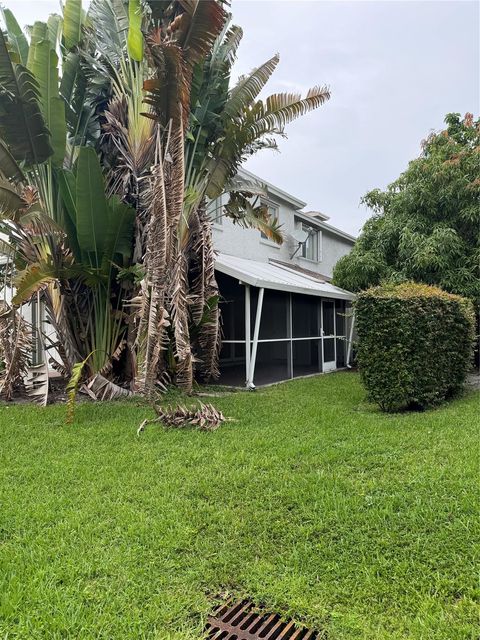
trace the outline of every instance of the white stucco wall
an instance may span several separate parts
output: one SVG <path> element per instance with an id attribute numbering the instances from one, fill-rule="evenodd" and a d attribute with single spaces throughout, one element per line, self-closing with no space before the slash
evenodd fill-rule
<path id="1" fill-rule="evenodd" d="M 334 267 L 339 258 L 349 253 L 353 246 L 353 239 L 342 237 L 342 232 L 328 229 L 322 223 L 314 218 L 310 219 L 288 202 L 271 194 L 268 201 L 278 207 L 279 219 L 284 237 L 283 245 L 277 245 L 261 237 L 260 231 L 251 229 L 246 229 L 224 217 L 221 224 L 213 224 L 213 237 L 215 248 L 220 252 L 249 259 L 268 262 L 271 258 L 288 262 L 324 275 L 331 278 Z M 307 260 L 301 256 L 300 249 L 292 259 L 291 257 L 298 245 L 291 235 L 292 231 L 301 228 L 302 220 L 318 228 L 318 261 Z M 332 226 L 328 223 L 327 227 Z"/>

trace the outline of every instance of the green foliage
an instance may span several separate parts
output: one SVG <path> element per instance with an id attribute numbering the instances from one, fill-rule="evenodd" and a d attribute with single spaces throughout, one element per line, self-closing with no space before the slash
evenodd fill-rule
<path id="1" fill-rule="evenodd" d="M 435 287 L 411 283 L 403 283 L 398 285 L 391 284 L 372 288 L 359 294 L 355 304 L 359 339 L 357 356 L 362 377 L 370 400 L 378 404 L 384 411 L 392 411 L 404 408 L 424 408 L 446 399 L 458 391 L 464 383 L 471 361 L 474 332 L 474 316 L 471 301 L 449 293 Z"/>
<path id="2" fill-rule="evenodd" d="M 140 0 L 129 0 L 128 6 L 129 26 L 127 40 L 128 52 L 131 58 L 136 61 L 141 62 L 143 58 L 143 35 L 141 30 L 142 22 L 142 8 Z"/>
<path id="3" fill-rule="evenodd" d="M 67 409 L 66 418 L 66 424 L 73 424 L 76 402 L 76 398 L 82 377 L 84 373 L 84 370 L 89 359 L 94 354 L 90 353 L 84 360 L 73 365 L 70 378 L 67 383 L 66 387 L 67 397 L 67 401 L 66 405 Z"/>
<path id="4" fill-rule="evenodd" d="M 0 137 L 8 146 L 12 155 L 17 162 L 23 162 L 28 166 L 45 162 L 53 153 L 48 130 L 41 112 L 39 86 L 32 73 L 23 65 L 15 63 L 10 57 L 4 35 L 0 31 Z"/>
<path id="5" fill-rule="evenodd" d="M 8 32 L 9 40 L 12 50 L 17 56 L 19 63 L 25 66 L 27 62 L 29 50 L 29 45 L 26 37 L 10 9 L 2 7 L 0 7 L 0 11 L 6 26 Z"/>
<path id="6" fill-rule="evenodd" d="M 41 110 L 47 127 L 50 133 L 50 140 L 54 151 L 52 162 L 56 165 L 62 165 L 65 156 L 66 138 L 65 104 L 59 93 L 58 57 L 49 40 L 43 40 L 30 46 L 29 68 L 38 83 Z"/>
<path id="7" fill-rule="evenodd" d="M 82 16 L 82 4 L 81 0 L 66 0 L 63 12 L 63 44 L 66 49 L 69 50 L 79 44 L 81 38 Z"/>
<path id="8" fill-rule="evenodd" d="M 450 114 L 446 116 L 447 130 L 432 135 L 424 142 L 421 156 L 410 163 L 408 169 L 384 192 L 377 189 L 366 194 L 363 201 L 375 214 L 366 224 L 351 253 L 337 263 L 334 273 L 334 283 L 353 292 L 387 281 L 396 282 L 410 280 L 437 285 L 448 291 L 467 297 L 478 303 L 480 299 L 480 209 L 478 205 L 480 194 L 480 120 L 475 121 L 469 113 L 462 120 L 458 114 Z"/>

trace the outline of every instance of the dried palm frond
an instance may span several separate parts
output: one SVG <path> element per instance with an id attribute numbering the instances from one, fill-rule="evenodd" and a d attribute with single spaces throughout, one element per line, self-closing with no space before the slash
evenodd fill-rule
<path id="1" fill-rule="evenodd" d="M 85 385 L 79 390 L 81 391 L 85 390 L 89 395 L 97 400 L 111 400 L 128 397 L 133 394 L 131 390 L 120 386 L 102 376 L 101 374 L 97 373 L 92 379 L 85 383 Z"/>
<path id="2" fill-rule="evenodd" d="M 24 381 L 25 388 L 27 395 L 37 403 L 43 406 L 46 406 L 48 400 L 49 386 L 49 375 L 47 363 L 43 363 L 35 366 L 30 366 Z"/>
<path id="3" fill-rule="evenodd" d="M 32 338 L 30 328 L 20 312 L 15 307 L 8 305 L 5 301 L 0 301 L 0 363 L 4 366 L 0 367 L 0 392 L 7 400 L 11 400 L 14 390 L 21 386 L 28 370 L 32 345 Z"/>
<path id="4" fill-rule="evenodd" d="M 181 428 L 191 426 L 204 431 L 214 431 L 227 419 L 222 412 L 218 410 L 211 404 L 207 404 L 199 403 L 199 407 L 189 408 L 181 405 L 162 407 L 154 404 L 154 409 L 157 414 L 157 418 L 152 420 L 144 420 L 139 427 L 137 431 L 138 435 L 143 432 L 147 424 L 159 423 L 163 424 L 166 428 Z"/>

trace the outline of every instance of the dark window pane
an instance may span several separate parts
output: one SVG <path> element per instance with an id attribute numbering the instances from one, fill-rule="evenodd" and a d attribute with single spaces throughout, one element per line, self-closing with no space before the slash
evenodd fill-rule
<path id="1" fill-rule="evenodd" d="M 334 342 L 335 342 L 333 338 L 328 338 L 330 339 L 324 339 L 323 343 L 324 345 L 324 362 L 330 362 L 335 360 L 335 347 Z"/>
<path id="2" fill-rule="evenodd" d="M 312 296 L 292 295 L 292 313 L 293 337 L 318 337 L 320 334 L 319 319 L 319 310 L 320 300 Z"/>
<path id="3" fill-rule="evenodd" d="M 298 376 L 307 375 L 319 372 L 321 369 L 321 340 L 302 340 L 293 342 L 293 375 Z"/>
<path id="4" fill-rule="evenodd" d="M 323 299 L 323 328 L 325 336 L 334 335 L 334 300 L 327 300 Z"/>
<path id="5" fill-rule="evenodd" d="M 346 340 L 341 338 L 337 338 L 336 343 L 337 355 L 336 353 L 337 361 L 337 367 L 343 367 L 347 364 L 345 363 L 346 351 Z"/>
<path id="6" fill-rule="evenodd" d="M 265 289 L 259 335 L 259 339 L 274 339 L 279 338 L 283 339 L 288 337 L 287 326 L 289 294 L 283 292 Z M 251 335 L 253 339 L 257 307 L 258 293 L 257 289 L 252 288 L 251 301 Z"/>
<path id="7" fill-rule="evenodd" d="M 345 336 L 345 305 L 344 301 L 337 300 L 335 303 L 336 309 L 336 336 Z"/>
<path id="8" fill-rule="evenodd" d="M 271 343 L 258 343 L 257 354 L 254 377 L 254 384 L 259 385 L 266 384 L 290 378 L 288 363 L 289 359 L 290 342 L 275 342 Z"/>
<path id="9" fill-rule="evenodd" d="M 220 370 L 220 377 L 215 382 L 221 385 L 236 386 L 244 386 L 246 378 L 245 361 L 245 345 L 241 344 L 224 344 L 221 349 L 219 366 Z"/>
<path id="10" fill-rule="evenodd" d="M 245 340 L 245 287 L 241 285 L 233 278 L 217 272 L 216 275 L 220 293 L 220 306 L 223 336 L 225 340 Z"/>

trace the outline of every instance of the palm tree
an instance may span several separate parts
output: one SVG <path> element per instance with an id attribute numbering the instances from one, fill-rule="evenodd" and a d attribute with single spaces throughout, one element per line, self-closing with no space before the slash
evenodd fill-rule
<path id="1" fill-rule="evenodd" d="M 9 43 L 0 38 L 0 136 L 5 144 L 0 147 L 0 167 L 5 181 L 2 199 L 12 198 L 4 225 L 16 250 L 18 302 L 41 290 L 66 350 L 67 369 L 91 356 L 87 375 L 110 374 L 113 365 L 121 369 L 120 379 L 148 395 L 166 372 L 189 392 L 196 372 L 208 377 L 217 375 L 220 340 L 219 295 L 215 277 L 211 227 L 205 204 L 223 193 L 230 194 L 224 213 L 237 223 L 258 228 L 279 243 L 282 239 L 281 230 L 254 198 L 263 192 L 261 185 L 240 182 L 235 175 L 245 158 L 261 149 L 276 147 L 275 136 L 283 136 L 286 123 L 324 103 L 329 97 L 328 89 L 316 86 L 304 98 L 295 94 L 276 94 L 263 101 L 257 98 L 279 62 L 275 56 L 230 87 L 230 74 L 243 31 L 237 26 L 228 27 L 230 17 L 218 0 L 130 1 L 127 9 L 123 0 L 93 0 L 86 16 L 79 0 L 66 0 L 62 18 L 53 15 L 47 23 L 35 23 L 28 43 L 8 9 L 4 13 Z M 32 227 L 30 207 L 39 209 Z M 31 251 L 30 245 L 43 247 L 40 256 Z M 26 202 L 28 184 L 36 189 Z M 57 51 L 62 59 L 60 79 Z"/>
<path id="2" fill-rule="evenodd" d="M 144 83 L 148 102 L 159 128 L 159 161 L 153 172 L 145 260 L 146 281 L 144 298 L 140 313 L 140 345 L 145 344 L 144 390 L 148 391 L 155 382 L 159 366 L 163 368 L 161 345 L 169 344 L 174 356 L 176 382 L 188 391 L 192 388 L 195 361 L 200 361 L 202 373 L 207 377 L 218 375 L 218 355 L 220 343 L 219 294 L 215 279 L 211 225 L 206 213 L 206 198 L 214 199 L 226 191 L 231 195 L 224 213 L 240 223 L 261 228 L 277 240 L 281 240 L 278 228 L 271 224 L 264 208 L 252 206 L 250 199 L 259 186 L 238 184 L 234 179 L 244 158 L 261 149 L 276 146 L 272 136 L 283 135 L 286 123 L 323 104 L 330 96 L 326 87 L 314 87 L 303 100 L 298 94 L 276 94 L 263 101 L 257 98 L 278 63 L 277 55 L 238 81 L 233 88 L 229 89 L 231 69 L 243 32 L 237 27 L 228 28 L 229 16 L 216 0 L 206 0 L 202 2 L 174 3 L 162 12 L 158 24 L 147 36 L 146 45 L 153 77 Z"/>

